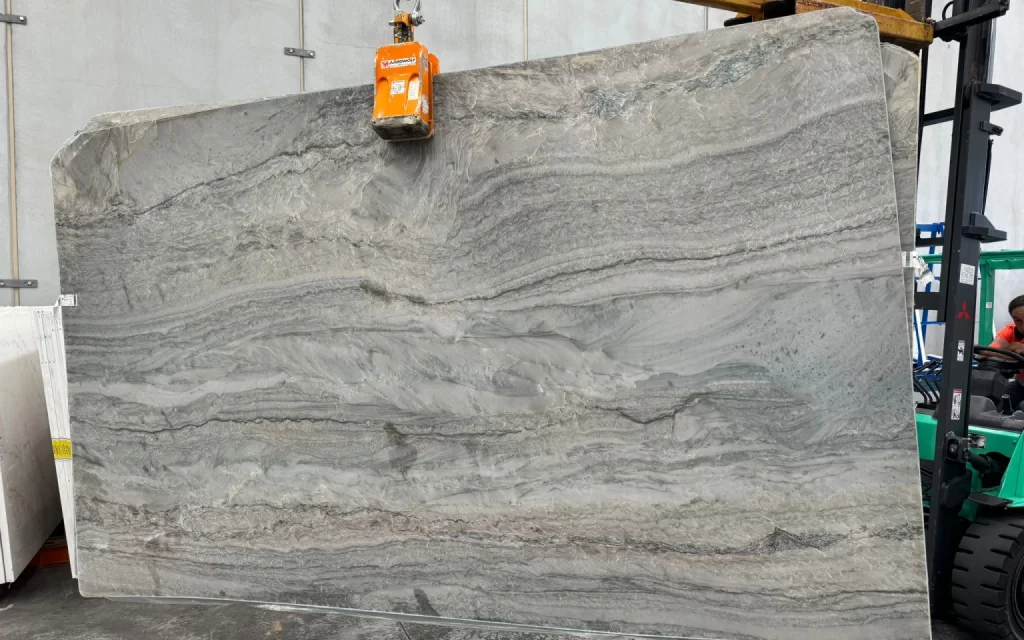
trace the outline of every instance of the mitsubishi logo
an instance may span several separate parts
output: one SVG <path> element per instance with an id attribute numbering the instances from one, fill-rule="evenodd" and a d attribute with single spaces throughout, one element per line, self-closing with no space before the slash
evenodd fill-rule
<path id="1" fill-rule="evenodd" d="M 963 300 L 961 310 L 957 314 L 956 318 L 958 319 L 971 320 L 971 316 L 968 310 L 967 306 L 966 301 Z"/>

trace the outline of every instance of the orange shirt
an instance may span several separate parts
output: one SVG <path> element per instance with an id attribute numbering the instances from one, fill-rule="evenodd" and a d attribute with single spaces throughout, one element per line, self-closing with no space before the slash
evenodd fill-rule
<path id="1" fill-rule="evenodd" d="M 1024 338 L 1018 338 L 1015 328 L 1014 323 L 1011 322 L 1001 329 L 995 336 L 996 340 L 992 342 L 989 346 L 995 348 L 1001 348 L 1003 345 L 998 341 L 1001 340 L 1008 344 L 1017 343 L 1024 343 Z M 1024 372 L 1022 372 L 1017 374 L 1017 379 L 1024 383 Z"/>

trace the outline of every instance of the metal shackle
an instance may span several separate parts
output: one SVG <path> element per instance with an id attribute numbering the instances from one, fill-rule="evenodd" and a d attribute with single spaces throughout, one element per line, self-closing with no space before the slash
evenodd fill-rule
<path id="1" fill-rule="evenodd" d="M 415 8 L 409 13 L 412 15 L 418 15 L 421 7 L 421 0 L 416 0 L 415 4 Z M 394 0 L 394 8 L 395 12 L 401 11 L 400 6 L 402 0 Z"/>

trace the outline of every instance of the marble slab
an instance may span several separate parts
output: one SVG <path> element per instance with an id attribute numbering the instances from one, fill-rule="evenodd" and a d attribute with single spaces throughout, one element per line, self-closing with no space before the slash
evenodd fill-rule
<path id="1" fill-rule="evenodd" d="M 48 425 L 46 403 L 40 367 L 36 316 L 40 309 L 33 307 L 0 307 L 0 560 L 0 583 L 14 582 L 32 559 L 61 520 L 61 505 Z"/>
<path id="2" fill-rule="evenodd" d="M 164 603 L 127 602 L 123 599 L 81 598 L 65 567 L 50 567 L 37 570 L 4 598 L 3 609 L 0 613 L 0 635 L 6 640 L 569 640 L 587 636 L 568 636 L 561 634 L 524 634 L 507 631 L 448 627 L 343 615 L 286 611 L 276 607 L 251 607 L 236 603 L 213 605 L 175 605 Z M 609 640 L 608 635 L 601 635 L 593 640 Z"/>
<path id="3" fill-rule="evenodd" d="M 882 44 L 881 49 L 882 64 L 888 111 L 901 251 L 908 253 L 915 250 L 918 140 L 920 105 L 919 101 L 921 64 L 917 55 L 894 45 Z M 907 299 L 908 327 L 912 326 L 915 282 L 913 267 L 904 267 L 904 283 Z"/>
<path id="4" fill-rule="evenodd" d="M 722 638 L 927 638 L 929 633 L 919 489 L 892 150 L 878 33 L 870 18 L 841 9 L 590 53 L 441 76 L 436 83 L 438 129 L 433 141 L 388 146 L 369 131 L 370 88 L 359 87 L 186 113 L 105 118 L 68 143 L 52 165 L 63 290 L 81 297 L 65 316 L 81 586 L 84 595 L 262 601 L 594 631 Z"/>
<path id="5" fill-rule="evenodd" d="M 77 533 L 75 525 L 73 470 L 71 452 L 67 446 L 71 439 L 71 429 L 68 399 L 65 346 L 62 307 L 37 307 L 35 314 L 40 370 L 46 402 L 46 408 L 56 470 L 63 524 L 67 545 L 71 575 L 77 578 Z"/>

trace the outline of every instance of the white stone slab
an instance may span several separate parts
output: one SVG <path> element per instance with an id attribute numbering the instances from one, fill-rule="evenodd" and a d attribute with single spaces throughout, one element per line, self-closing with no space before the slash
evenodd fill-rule
<path id="1" fill-rule="evenodd" d="M 1 307 L 0 312 L 0 529 L 5 581 L 13 582 L 52 532 L 61 519 L 60 499 L 50 439 L 45 396 L 39 358 L 35 307 Z"/>

